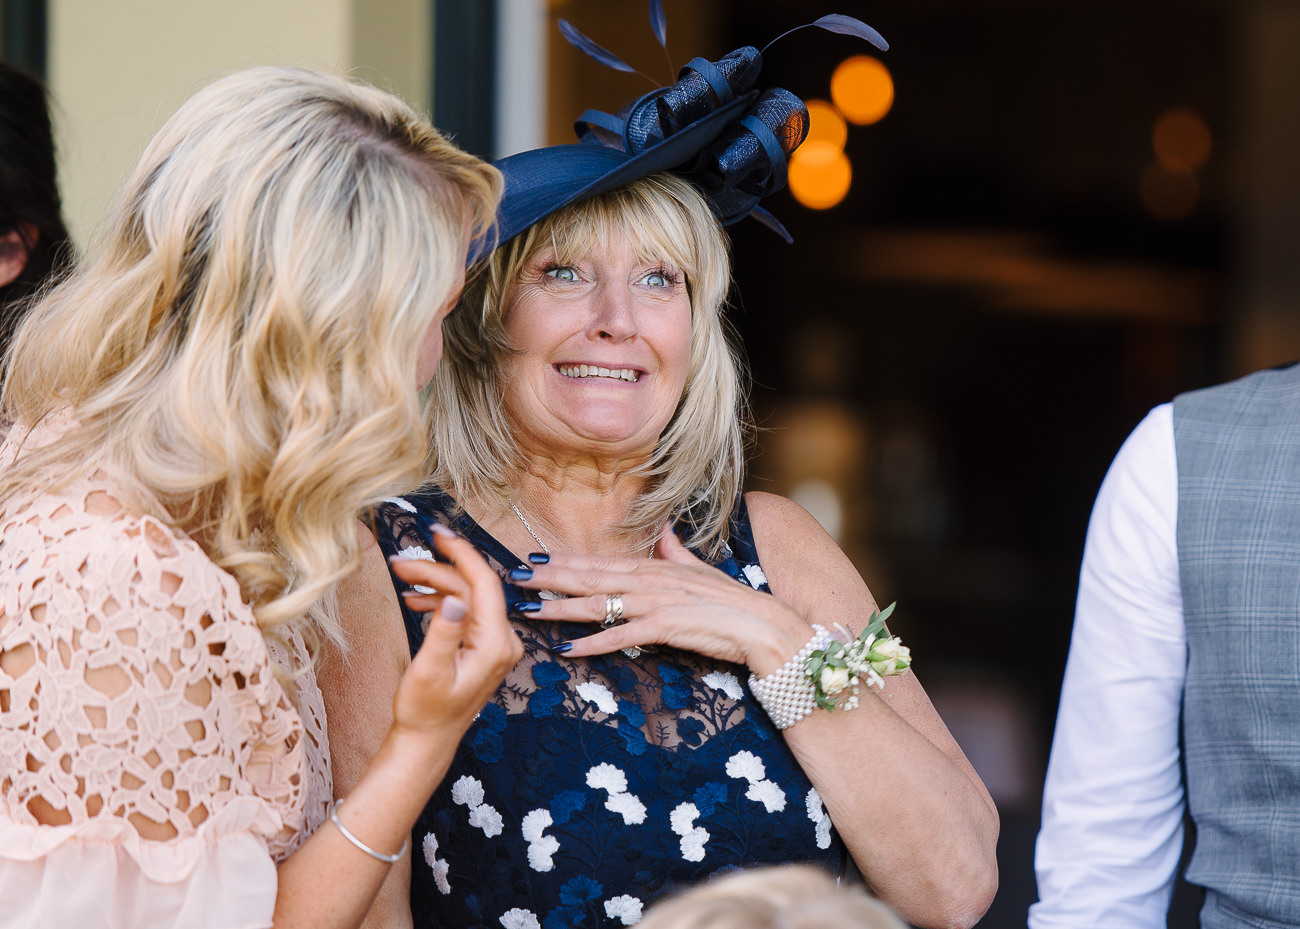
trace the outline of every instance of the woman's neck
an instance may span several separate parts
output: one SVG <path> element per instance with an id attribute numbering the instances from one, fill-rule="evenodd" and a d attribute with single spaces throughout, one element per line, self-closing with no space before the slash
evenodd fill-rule
<path id="1" fill-rule="evenodd" d="M 652 537 L 643 533 L 628 533 L 623 527 L 638 496 L 646 487 L 646 479 L 623 468 L 616 471 L 570 464 L 563 466 L 533 460 L 513 484 L 515 488 L 508 498 L 492 502 L 480 501 L 481 514 L 471 514 L 500 540 L 528 546 L 528 551 L 549 550 L 553 552 L 596 552 L 608 554 L 638 554 L 649 550 Z"/>

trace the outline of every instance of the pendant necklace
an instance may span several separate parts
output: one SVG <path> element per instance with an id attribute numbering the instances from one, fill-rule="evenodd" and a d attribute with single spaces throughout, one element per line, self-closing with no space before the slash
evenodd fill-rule
<path id="1" fill-rule="evenodd" d="M 552 554 L 549 548 L 533 529 L 524 515 L 513 501 L 507 501 L 509 506 L 533 540 L 540 546 L 542 551 L 548 555 Z M 640 657 L 643 652 L 654 650 L 649 646 L 630 646 L 621 650 L 624 655 L 634 659 Z M 566 596 L 549 590 L 538 590 L 538 598 L 547 600 L 562 599 Z M 652 540 L 648 554 L 648 559 L 653 559 L 657 543 L 657 538 Z M 619 610 L 621 614 L 621 605 Z"/>
<path id="2" fill-rule="evenodd" d="M 528 533 L 539 546 L 544 553 L 551 554 L 550 550 L 544 541 L 537 535 L 524 515 L 513 501 L 508 501 L 508 505 L 520 521 Z M 657 539 L 653 539 L 650 546 L 648 554 L 648 559 L 653 559 L 657 543 Z"/>

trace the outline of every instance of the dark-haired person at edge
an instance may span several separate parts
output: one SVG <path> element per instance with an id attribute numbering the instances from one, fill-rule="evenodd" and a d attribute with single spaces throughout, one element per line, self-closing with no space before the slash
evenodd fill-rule
<path id="1" fill-rule="evenodd" d="M 450 772 L 415 827 L 409 901 L 395 871 L 370 924 L 429 927 L 608 927 L 632 925 L 657 897 L 739 866 L 809 861 L 839 876 L 855 869 L 878 896 L 918 927 L 971 926 L 983 915 L 996 889 L 997 814 L 989 795 L 911 673 L 859 682 L 857 699 L 835 674 L 807 677 L 808 668 L 871 622 L 876 601 L 847 558 L 810 515 L 786 498 L 741 491 L 746 417 L 740 372 L 721 314 L 729 283 L 729 250 L 720 224 L 744 217 L 779 183 L 784 159 L 806 133 L 807 111 L 788 91 L 751 92 L 762 62 L 756 49 L 744 48 L 715 63 L 693 60 L 677 84 L 627 117 L 629 151 L 584 143 L 525 152 L 498 162 L 506 178 L 498 247 L 444 328 L 448 351 L 433 383 L 433 479 L 422 491 L 386 502 L 373 520 L 377 543 L 339 597 L 355 660 L 327 667 L 324 686 L 339 790 L 361 768 L 388 721 L 391 689 L 421 638 L 422 613 L 445 594 L 391 584 L 384 556 L 431 557 L 429 524 L 440 521 L 474 544 L 501 574 L 526 653 L 464 738 Z M 593 138 L 619 125 L 608 113 L 584 117 Z M 813 708 L 816 690 L 839 699 L 836 709 Z M 665 137 L 638 135 L 650 123 L 668 127 Z"/>
<path id="2" fill-rule="evenodd" d="M 68 236 L 62 217 L 56 167 L 55 150 L 45 87 L 36 78 L 11 65 L 0 63 L 0 353 L 5 349 L 17 322 L 20 302 L 61 271 L 71 257 Z"/>

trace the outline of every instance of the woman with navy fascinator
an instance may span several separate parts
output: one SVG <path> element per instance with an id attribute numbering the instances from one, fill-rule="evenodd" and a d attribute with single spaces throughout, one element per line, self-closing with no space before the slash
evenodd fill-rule
<path id="1" fill-rule="evenodd" d="M 473 544 L 499 572 L 525 654 L 464 736 L 449 773 L 414 828 L 410 873 L 394 870 L 369 924 L 535 928 L 630 926 L 660 896 L 740 867 L 809 862 L 841 877 L 860 874 L 872 891 L 916 926 L 973 926 L 996 890 L 997 814 L 989 795 L 909 670 L 911 658 L 848 559 L 810 515 L 788 499 L 742 490 L 748 421 L 740 366 L 721 312 L 731 278 L 725 226 L 750 215 L 785 233 L 758 202 L 783 186 L 786 160 L 807 134 L 807 112 L 799 98 L 781 88 L 758 89 L 763 53 L 746 46 L 714 62 L 694 58 L 673 85 L 647 94 L 615 114 L 588 111 L 577 123 L 579 143 L 524 152 L 496 163 L 507 181 L 495 239 L 476 243 L 481 267 L 444 329 L 446 353 L 432 383 L 430 480 L 421 491 L 390 500 L 374 514 L 364 567 L 339 592 L 353 657 L 323 671 L 337 789 L 343 792 L 388 724 L 391 687 L 422 640 L 425 613 L 459 590 L 395 586 L 385 561 L 434 558 L 433 532 L 446 526 Z M 834 14 L 811 25 L 885 45 L 874 29 Z M 566 38 L 605 63 L 623 63 L 562 21 Z M 663 40 L 663 14 L 651 3 L 651 28 Z"/>

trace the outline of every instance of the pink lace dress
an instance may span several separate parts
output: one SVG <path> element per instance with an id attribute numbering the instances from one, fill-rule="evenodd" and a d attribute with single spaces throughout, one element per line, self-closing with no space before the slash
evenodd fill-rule
<path id="1" fill-rule="evenodd" d="M 331 793 L 323 704 L 300 640 L 269 649 L 233 577 L 215 566 L 194 542 L 152 514 L 164 512 L 158 502 L 132 483 L 97 474 L 57 491 L 6 501 L 0 516 L 0 927 L 270 927 L 277 887 L 276 865 L 325 820 Z M 297 691 L 292 699 L 274 674 L 278 664 Z M 8 466 L 16 452 L 8 442 L 0 450 L 0 467 Z M 41 441 L 39 429 L 25 441 Z"/>

